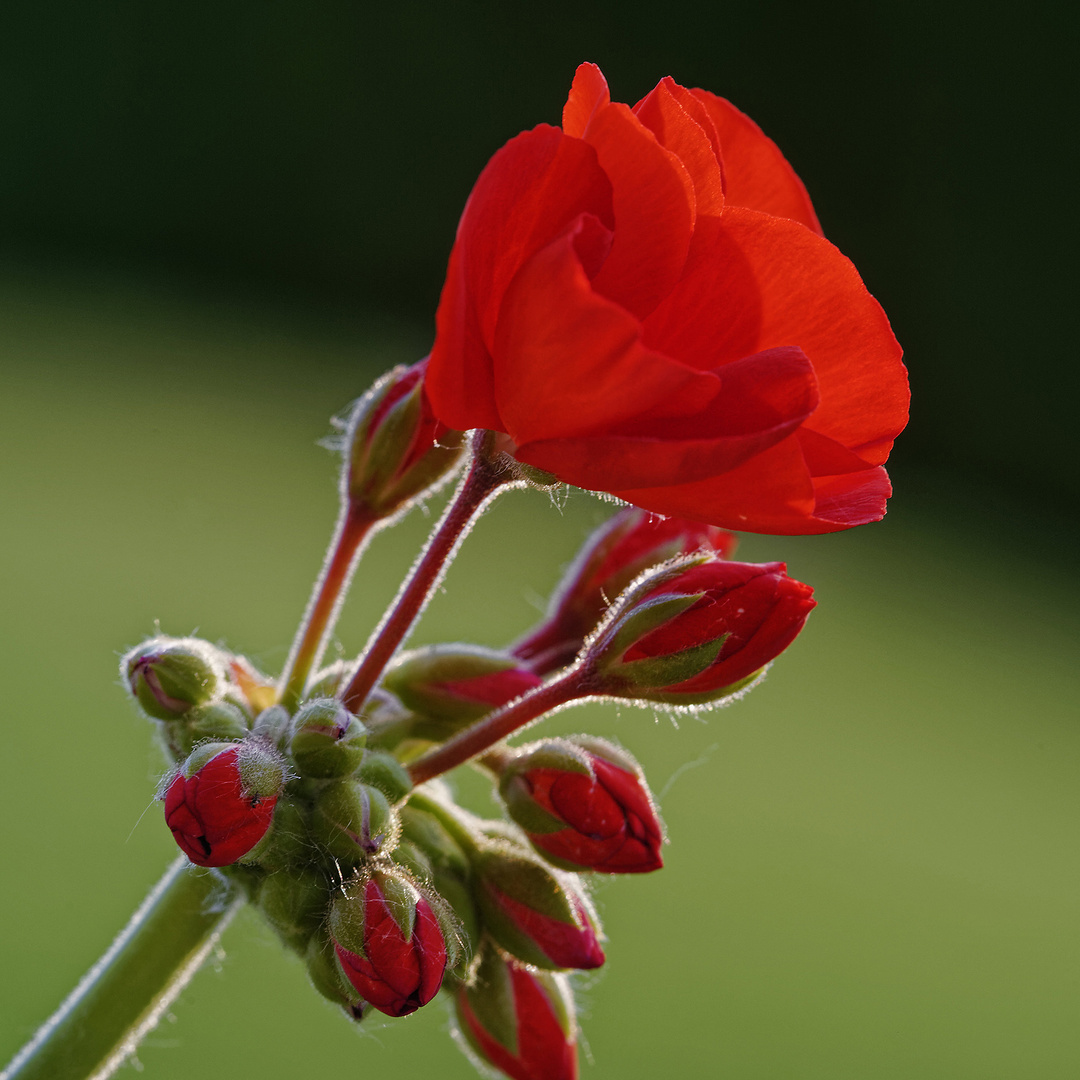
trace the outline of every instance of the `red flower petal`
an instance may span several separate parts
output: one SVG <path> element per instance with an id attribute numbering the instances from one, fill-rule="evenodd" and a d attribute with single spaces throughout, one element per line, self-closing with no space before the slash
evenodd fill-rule
<path id="1" fill-rule="evenodd" d="M 685 99 L 677 94 L 677 84 L 667 77 L 633 108 L 634 113 L 653 133 L 662 146 L 676 154 L 689 173 L 693 182 L 697 216 L 705 215 L 718 216 L 724 207 L 724 182 L 718 155 L 705 125 L 712 126 L 700 104 L 687 93 Z M 689 110 L 695 103 L 701 113 L 700 120 Z"/>
<path id="2" fill-rule="evenodd" d="M 440 420 L 462 430 L 475 427 L 502 428 L 492 392 L 490 349 L 503 294 L 525 256 L 549 243 L 586 211 L 609 227 L 613 224 L 610 184 L 597 164 L 595 152 L 585 143 L 568 137 L 556 128 L 542 125 L 515 138 L 496 153 L 478 180 L 460 222 L 436 319 L 438 332 L 426 375 L 427 392 Z"/>
<path id="3" fill-rule="evenodd" d="M 645 323 L 644 343 L 695 366 L 712 368 L 750 353 L 782 346 L 798 346 L 811 359 L 822 400 L 808 427 L 857 452 L 870 466 L 884 462 L 893 439 L 906 423 L 909 394 L 901 354 L 883 311 L 866 289 L 854 267 L 835 247 L 792 221 L 728 205 L 719 223 L 705 221 L 704 226 L 712 235 L 710 258 L 695 259 L 685 276 Z"/>
<path id="4" fill-rule="evenodd" d="M 730 205 L 744 207 L 797 221 L 822 236 L 822 230 L 804 185 L 774 142 L 763 133 L 756 123 L 725 99 L 704 90 L 694 89 L 689 92 L 702 103 L 707 110 L 719 134 L 725 179 L 726 200 Z"/>
<path id="5" fill-rule="evenodd" d="M 638 316 L 644 318 L 678 280 L 686 261 L 695 222 L 695 201 L 693 181 L 677 155 L 665 149 L 625 104 L 612 103 L 597 109 L 584 136 L 588 144 L 595 148 L 600 165 L 612 184 L 615 232 L 611 253 L 594 280 L 595 289 Z"/>
<path id="6" fill-rule="evenodd" d="M 597 110 L 610 103 L 610 95 L 607 82 L 599 67 L 592 63 L 582 63 L 576 70 L 570 93 L 562 114 L 562 126 L 565 133 L 576 138 L 584 137 L 588 125 Z"/>

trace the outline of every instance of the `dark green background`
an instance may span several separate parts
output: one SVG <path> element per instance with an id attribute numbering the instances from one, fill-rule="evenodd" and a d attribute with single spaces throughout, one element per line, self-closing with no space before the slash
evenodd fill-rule
<path id="1" fill-rule="evenodd" d="M 15 1049 L 101 951 L 172 855 L 152 790 L 161 767 L 114 680 L 117 653 L 154 630 L 197 632 L 279 667 L 335 514 L 332 463 L 314 444 L 330 416 L 389 364 L 422 355 L 456 219 L 474 177 L 495 147 L 524 126 L 556 118 L 576 62 L 597 59 L 620 99 L 636 100 L 663 74 L 728 95 L 776 137 L 809 185 L 828 233 L 855 260 L 907 346 L 915 394 L 913 422 L 892 460 L 897 494 L 884 524 L 822 539 L 746 538 L 745 558 L 784 558 L 822 601 L 802 637 L 748 700 L 699 722 L 600 705 L 558 716 L 549 728 L 617 736 L 642 759 L 662 800 L 672 840 L 663 873 L 603 884 L 598 896 L 610 937 L 607 970 L 580 986 L 594 1077 L 719 1076 L 750 1080 L 1071 1080 L 1080 1071 L 1078 885 L 1077 577 L 1072 508 L 1078 485 L 1072 416 L 1077 377 L 1071 346 L 1075 299 L 1071 79 L 1075 31 L 1060 7 L 1031 4 L 991 16 L 985 7 L 851 4 L 578 5 L 247 3 L 6 3 L 0 10 L 0 639 L 3 652 L 5 779 L 0 788 L 4 865 L 0 899 L 0 1059 Z M 446 1038 L 442 1006 L 359 1034 L 320 1001 L 252 919 L 231 930 L 221 971 L 204 973 L 140 1054 L 150 1077 L 470 1076 Z M 585 496 L 556 511 L 542 494 L 513 494 L 479 526 L 415 638 L 501 644 L 525 628 L 576 545 L 609 511 Z M 419 512 L 374 546 L 341 629 L 343 649 L 358 649 L 430 524 Z"/>

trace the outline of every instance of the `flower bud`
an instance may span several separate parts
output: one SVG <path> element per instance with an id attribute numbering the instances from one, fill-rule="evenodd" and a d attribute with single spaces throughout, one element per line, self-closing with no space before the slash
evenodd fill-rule
<path id="1" fill-rule="evenodd" d="M 182 718 L 161 722 L 159 728 L 163 744 L 174 762 L 183 762 L 198 744 L 208 741 L 238 741 L 248 735 L 248 719 L 239 707 L 225 700 L 217 700 L 190 709 Z"/>
<path id="2" fill-rule="evenodd" d="M 677 518 L 662 518 L 636 507 L 623 508 L 589 538 L 551 597 L 546 619 L 512 647 L 511 652 L 543 675 L 572 662 L 587 635 L 597 626 L 614 597 L 619 596 L 641 573 L 676 556 L 699 551 L 714 552 L 722 558 L 730 558 L 738 541 L 732 534 L 720 528 Z"/>
<path id="3" fill-rule="evenodd" d="M 291 717 L 287 709 L 280 705 L 273 705 L 260 712 L 254 721 L 253 730 L 254 734 L 284 751 L 291 737 L 292 727 Z"/>
<path id="4" fill-rule="evenodd" d="M 303 955 L 309 941 L 325 920 L 330 902 L 330 889 L 322 876 L 312 871 L 294 871 L 268 874 L 259 891 L 258 905 L 264 916 L 286 944 Z"/>
<path id="5" fill-rule="evenodd" d="M 398 822 L 384 794 L 377 788 L 351 780 L 330 783 L 318 794 L 311 826 L 316 843 L 331 856 L 349 865 L 356 865 L 383 850 L 391 850 L 395 847 L 399 830 Z"/>
<path id="6" fill-rule="evenodd" d="M 363 782 L 379 789 L 390 803 L 397 803 L 407 795 L 413 786 L 407 770 L 392 754 L 370 750 L 365 753 L 356 777 Z"/>
<path id="7" fill-rule="evenodd" d="M 383 684 L 408 708 L 418 716 L 412 722 L 410 734 L 415 738 L 442 741 L 489 712 L 539 685 L 541 678 L 507 654 L 476 646 L 456 645 L 434 645 L 404 654 L 386 673 Z"/>
<path id="8" fill-rule="evenodd" d="M 164 797 L 166 821 L 180 847 L 194 863 L 203 866 L 224 866 L 233 863 L 252 850 L 268 830 L 277 800 L 286 779 L 284 763 L 276 751 L 260 740 L 253 739 L 239 744 L 212 743 L 201 746 L 192 753 L 165 791 Z"/>
<path id="9" fill-rule="evenodd" d="M 446 934 L 433 904 L 405 875 L 391 870 L 375 869 L 357 879 L 332 903 L 328 925 L 341 969 L 358 994 L 373 1007 L 391 1016 L 404 1016 L 430 1001 L 440 989 L 448 958 Z"/>
<path id="10" fill-rule="evenodd" d="M 426 360 L 407 368 L 399 366 L 381 378 L 354 406 L 344 433 L 345 463 L 343 474 L 344 494 L 354 508 L 362 508 L 376 518 L 389 517 L 409 504 L 413 499 L 449 476 L 459 462 L 462 452 L 462 434 L 447 428 L 433 416 L 423 389 Z"/>
<path id="11" fill-rule="evenodd" d="M 496 1067 L 513 1080 L 576 1080 L 578 1074 L 576 1050 L 576 1028 L 574 1004 L 567 977 L 561 974 L 533 970 L 506 959 L 489 942 L 484 946 L 474 982 L 457 993 L 455 1004 L 460 1030 L 468 1044 L 483 1061 Z"/>
<path id="12" fill-rule="evenodd" d="M 320 779 L 327 779 L 345 776 L 355 771 L 363 757 L 367 731 L 357 718 L 347 711 L 340 702 L 332 698 L 322 698 L 308 702 L 302 706 L 293 719 L 290 752 L 302 776 Z"/>
<path id="13" fill-rule="evenodd" d="M 468 875 L 470 866 L 466 853 L 435 814 L 415 806 L 410 802 L 401 809 L 402 837 L 418 847 L 434 867 L 444 867 L 461 876 Z"/>
<path id="14" fill-rule="evenodd" d="M 595 693 L 657 703 L 692 705 L 713 702 L 745 688 L 797 636 L 814 604 L 810 587 L 787 576 L 783 563 L 749 564 L 705 558 L 676 561 L 639 580 L 617 603 L 586 646 L 582 661 L 591 671 Z"/>
<path id="15" fill-rule="evenodd" d="M 544 969 L 574 968 L 591 969 L 603 965 L 604 955 L 598 940 L 595 915 L 576 880 L 550 868 L 523 852 L 519 854 L 508 846 L 498 845 L 479 851 L 474 864 L 477 900 L 484 926 L 499 945 L 516 958 Z"/>
<path id="16" fill-rule="evenodd" d="M 574 870 L 593 870 L 606 873 L 641 873 L 660 869 L 663 832 L 641 768 L 629 753 L 599 738 L 577 737 L 566 739 L 551 739 L 521 748 L 502 771 L 499 788 L 511 818 L 525 830 L 535 849 L 557 865 Z"/>
<path id="17" fill-rule="evenodd" d="M 217 695 L 225 677 L 224 667 L 219 652 L 208 643 L 195 638 L 174 638 L 159 636 L 149 640 L 126 654 L 121 661 L 121 674 L 135 699 L 147 714 L 158 719 L 169 721 L 183 716 L 194 706 L 208 702 Z"/>

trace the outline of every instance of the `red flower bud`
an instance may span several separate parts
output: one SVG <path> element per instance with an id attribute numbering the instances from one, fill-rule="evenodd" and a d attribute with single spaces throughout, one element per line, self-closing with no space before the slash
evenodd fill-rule
<path id="1" fill-rule="evenodd" d="M 391 1016 L 403 1016 L 428 1003 L 440 989 L 448 958 L 446 938 L 434 906 L 408 879 L 391 871 L 377 870 L 362 878 L 333 903 L 328 924 L 342 971 L 361 997 L 375 1008 Z"/>
<path id="2" fill-rule="evenodd" d="M 546 969 L 574 968 L 591 969 L 601 966 L 606 958 L 599 943 L 595 915 L 575 880 L 569 875 L 560 875 L 533 858 L 500 847 L 481 851 L 474 865 L 477 881 L 477 898 L 485 928 L 502 948 L 522 961 Z"/>
<path id="3" fill-rule="evenodd" d="M 503 772 L 499 787 L 511 817 L 526 831 L 534 847 L 557 864 L 575 870 L 593 870 L 606 873 L 642 873 L 662 868 L 663 831 L 641 769 L 628 753 L 600 739 L 579 738 L 550 740 L 522 748 Z"/>
<path id="4" fill-rule="evenodd" d="M 481 647 L 462 645 L 434 645 L 403 654 L 386 673 L 383 684 L 414 714 L 411 735 L 439 742 L 501 705 L 540 685 L 541 678 L 510 655 Z"/>
<path id="5" fill-rule="evenodd" d="M 346 496 L 353 507 L 362 507 L 375 518 L 389 517 L 450 475 L 460 458 L 462 450 L 461 433 L 449 429 L 433 415 L 422 389 L 427 360 L 409 367 L 396 367 L 376 383 L 354 408 L 345 431 L 346 460 L 343 481 Z"/>
<path id="6" fill-rule="evenodd" d="M 887 319 L 849 261 L 825 240 L 804 187 L 773 142 L 726 100 L 664 80 L 633 109 L 612 101 L 600 69 L 585 63 L 577 71 L 559 128 L 543 124 L 510 140 L 484 169 L 463 211 L 438 310 L 427 384 L 435 414 L 457 429 L 485 428 L 509 435 L 517 459 L 580 487 L 607 492 L 646 509 L 749 531 L 798 534 L 835 531 L 882 517 L 890 489 L 883 465 L 908 416 L 907 378 Z"/>
<path id="7" fill-rule="evenodd" d="M 573 1001 L 566 977 L 559 974 L 532 970 L 504 958 L 489 944 L 485 946 L 473 984 L 458 991 L 456 1009 L 461 1031 L 470 1047 L 485 1061 L 499 1069 L 513 1080 L 576 1080 L 578 1073 L 576 1051 L 576 1027 Z"/>
<path id="8" fill-rule="evenodd" d="M 225 866 L 235 862 L 254 848 L 268 830 L 285 777 L 284 764 L 277 752 L 259 740 L 240 744 L 207 744 L 194 751 L 168 787 L 164 796 L 165 819 L 176 841 L 192 862 L 202 866 Z"/>
<path id="9" fill-rule="evenodd" d="M 512 647 L 513 654 L 529 662 L 532 669 L 543 675 L 571 662 L 581 648 L 584 639 L 597 625 L 613 599 L 623 592 L 640 573 L 675 556 L 703 550 L 716 552 L 720 557 L 730 558 L 738 541 L 724 529 L 676 518 L 663 518 L 632 506 L 618 512 L 589 538 L 553 594 L 545 621 Z"/>
<path id="10" fill-rule="evenodd" d="M 742 689 L 797 636 L 814 604 L 810 587 L 787 576 L 783 563 L 749 564 L 717 560 L 697 560 L 663 569 L 644 579 L 620 599 L 588 647 L 584 663 L 593 666 L 598 693 L 662 703 L 691 705 L 713 701 Z"/>

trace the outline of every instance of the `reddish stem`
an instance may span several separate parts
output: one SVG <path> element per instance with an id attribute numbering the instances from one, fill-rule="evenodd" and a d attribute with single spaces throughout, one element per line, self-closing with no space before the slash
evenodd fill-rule
<path id="1" fill-rule="evenodd" d="M 414 784 L 418 785 L 452 769 L 479 755 L 510 735 L 562 705 L 590 695 L 588 672 L 583 666 L 575 666 L 553 681 L 540 686 L 514 701 L 493 712 L 478 722 L 421 757 L 408 768 Z"/>
<path id="2" fill-rule="evenodd" d="M 352 574 L 364 546 L 379 522 L 368 511 L 347 503 L 338 524 L 327 558 L 295 640 L 280 683 L 279 701 L 292 711 L 302 697 L 310 672 L 319 662 L 332 632 Z"/>
<path id="3" fill-rule="evenodd" d="M 469 470 L 393 602 L 369 640 L 350 682 L 340 695 L 346 707 L 354 710 L 361 707 L 392 657 L 413 626 L 437 587 L 470 527 L 492 498 L 502 490 L 520 483 L 514 474 L 488 458 L 485 453 L 486 431 L 478 431 L 473 437 L 473 454 Z"/>

